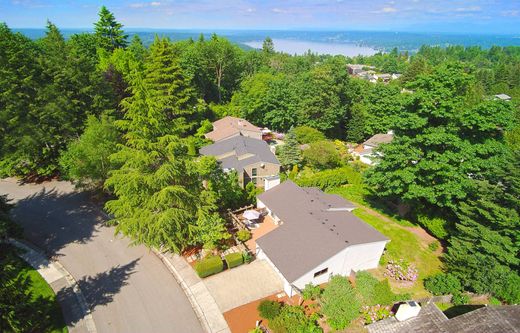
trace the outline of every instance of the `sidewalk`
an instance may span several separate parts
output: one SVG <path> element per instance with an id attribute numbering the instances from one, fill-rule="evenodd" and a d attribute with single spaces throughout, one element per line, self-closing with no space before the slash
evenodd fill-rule
<path id="1" fill-rule="evenodd" d="M 67 324 L 69 332 L 74 333 L 97 333 L 96 327 L 83 295 L 75 280 L 59 262 L 47 260 L 40 250 L 24 242 L 18 241 L 10 238 L 7 242 L 25 251 L 19 255 L 23 259 L 37 271 L 51 287 L 55 293 L 58 301 L 60 303 L 65 322 Z"/>
<path id="2" fill-rule="evenodd" d="M 192 268 L 181 256 L 167 252 L 161 252 L 154 249 L 154 253 L 160 258 L 170 271 L 183 289 L 191 303 L 193 308 L 206 332 L 211 333 L 229 333 L 231 332 L 226 321 L 223 316 L 217 304 L 204 283 L 198 276 Z"/>

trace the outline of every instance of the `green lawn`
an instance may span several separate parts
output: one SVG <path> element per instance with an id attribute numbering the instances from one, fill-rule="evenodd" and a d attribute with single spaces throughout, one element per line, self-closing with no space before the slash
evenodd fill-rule
<path id="1" fill-rule="evenodd" d="M 446 316 L 450 319 L 463 314 L 473 311 L 477 309 L 485 306 L 486 305 L 478 304 L 474 304 L 460 305 L 456 306 L 451 303 L 435 303 L 438 308 L 442 311 L 443 311 Z"/>
<path id="2" fill-rule="evenodd" d="M 49 317 L 43 325 L 47 328 L 44 332 L 61 333 L 69 332 L 64 322 L 60 306 L 52 289 L 41 276 L 38 272 L 21 259 L 17 257 L 13 257 L 11 263 L 19 269 L 19 274 L 30 279 L 31 283 L 28 292 L 33 292 L 33 300 L 44 299 L 44 301 L 36 304 L 44 304 L 49 312 Z"/>
<path id="3" fill-rule="evenodd" d="M 428 249 L 429 240 L 426 237 L 422 238 L 411 230 L 420 231 L 418 226 L 412 226 L 411 222 L 401 221 L 397 221 L 391 217 L 375 211 L 365 206 L 366 202 L 361 203 L 354 199 L 350 189 L 346 190 L 344 187 L 333 189 L 327 192 L 340 195 L 348 199 L 357 203 L 359 207 L 353 211 L 354 215 L 360 218 L 388 237 L 391 241 L 387 244 L 385 256 L 383 258 L 383 263 L 375 274 L 378 278 L 383 278 L 384 268 L 384 264 L 386 260 L 391 259 L 397 260 L 402 258 L 410 263 L 414 263 L 417 267 L 419 272 L 419 278 L 412 287 L 404 287 L 394 281 L 390 281 L 394 292 L 401 293 L 410 293 L 415 297 L 424 297 L 430 294 L 424 289 L 423 282 L 424 278 L 435 273 L 440 272 L 441 262 L 439 258 L 439 252 L 435 253 Z"/>

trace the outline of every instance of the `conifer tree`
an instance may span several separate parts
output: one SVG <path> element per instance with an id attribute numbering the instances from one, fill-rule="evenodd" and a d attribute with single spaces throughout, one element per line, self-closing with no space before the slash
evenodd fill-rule
<path id="1" fill-rule="evenodd" d="M 298 143 L 295 132 L 292 127 L 288 132 L 286 136 L 284 145 L 280 147 L 280 153 L 278 157 L 282 165 L 286 170 L 290 170 L 290 168 L 301 163 L 302 159 L 302 155 L 301 150 Z"/>
<path id="2" fill-rule="evenodd" d="M 196 236 L 195 224 L 198 217 L 201 188 L 201 181 L 193 161 L 189 158 L 187 146 L 183 138 L 190 134 L 190 130 L 196 125 L 197 114 L 200 109 L 197 99 L 182 72 L 168 40 L 156 38 L 150 49 L 143 77 L 136 76 L 131 83 L 132 96 L 122 102 L 125 113 L 124 118 L 116 123 L 124 134 L 125 143 L 119 152 L 112 155 L 112 160 L 123 165 L 119 169 L 112 171 L 105 185 L 113 191 L 118 198 L 106 203 L 107 210 L 114 215 L 117 226 L 117 230 L 134 238 L 136 242 L 157 246 L 164 245 L 173 250 L 179 252 L 192 242 Z"/>
<path id="3" fill-rule="evenodd" d="M 121 23 L 117 22 L 113 14 L 104 6 L 102 6 L 99 12 L 99 20 L 95 24 L 95 34 L 98 39 L 98 45 L 107 51 L 111 52 L 117 48 L 122 48 L 126 47 L 127 43 L 127 37 L 122 29 L 123 25 Z"/>
<path id="4" fill-rule="evenodd" d="M 361 104 L 357 103 L 352 106 L 351 111 L 350 118 L 346 126 L 347 128 L 347 133 L 346 137 L 348 141 L 358 143 L 362 141 L 365 137 L 366 133 L 366 129 L 365 122 L 368 115 L 366 108 Z"/>

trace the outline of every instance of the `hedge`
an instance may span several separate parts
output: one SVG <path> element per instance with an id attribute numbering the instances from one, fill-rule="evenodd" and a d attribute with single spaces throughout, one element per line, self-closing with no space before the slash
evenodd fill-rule
<path id="1" fill-rule="evenodd" d="M 220 272 L 224 269 L 224 264 L 221 258 L 217 256 L 212 256 L 204 259 L 195 264 L 195 269 L 199 277 L 203 278 Z"/>
<path id="2" fill-rule="evenodd" d="M 296 183 L 301 186 L 310 187 L 318 187 L 324 190 L 328 188 L 341 186 L 347 184 L 359 184 L 362 182 L 362 178 L 361 174 L 349 166 L 344 166 L 344 167 L 318 172 L 308 176 L 304 176 L 296 179 Z"/>
<path id="3" fill-rule="evenodd" d="M 239 266 L 244 262 L 242 253 L 230 253 L 225 256 L 225 260 L 228 268 L 231 268 Z"/>

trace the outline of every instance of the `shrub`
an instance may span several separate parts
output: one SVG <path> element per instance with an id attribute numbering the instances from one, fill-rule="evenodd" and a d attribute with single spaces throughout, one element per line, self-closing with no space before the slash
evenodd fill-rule
<path id="1" fill-rule="evenodd" d="M 429 291 L 434 295 L 438 295 L 453 294 L 460 292 L 462 290 L 462 286 L 460 280 L 455 276 L 451 274 L 441 273 L 429 277 L 425 279 L 424 284 L 425 288 Z"/>
<path id="2" fill-rule="evenodd" d="M 303 299 L 306 300 L 312 300 L 316 299 L 320 296 L 321 292 L 321 288 L 318 286 L 313 285 L 312 283 L 308 283 L 305 287 L 302 292 Z"/>
<path id="3" fill-rule="evenodd" d="M 310 147 L 303 152 L 304 161 L 308 164 L 313 168 L 318 170 L 334 168 L 341 165 L 341 159 L 339 154 L 333 142 L 327 141 L 317 141 L 319 142 L 312 143 Z"/>
<path id="4" fill-rule="evenodd" d="M 516 304 L 520 303 L 520 277 L 517 272 L 512 271 L 508 271 L 500 276 L 499 280 L 495 282 L 491 289 L 492 293 L 498 298 L 509 304 Z"/>
<path id="5" fill-rule="evenodd" d="M 195 270 L 196 270 L 198 275 L 202 278 L 218 273 L 222 271 L 224 267 L 222 259 L 218 256 L 210 256 L 198 262 L 195 266 Z"/>
<path id="6" fill-rule="evenodd" d="M 259 313 L 260 317 L 264 318 L 265 319 L 271 320 L 278 316 L 280 314 L 281 308 L 281 303 L 274 301 L 268 300 L 264 300 L 258 305 L 257 309 Z"/>
<path id="7" fill-rule="evenodd" d="M 360 184 L 362 181 L 362 177 L 360 173 L 356 171 L 350 166 L 344 166 L 344 167 L 328 170 L 318 172 L 308 175 L 304 175 L 301 177 L 296 179 L 296 183 L 301 186 L 314 187 L 318 187 L 324 190 L 328 188 L 336 187 L 347 184 Z"/>
<path id="8" fill-rule="evenodd" d="M 393 315 L 392 311 L 390 306 L 384 306 L 377 304 L 378 305 L 370 306 L 363 306 L 361 312 L 362 310 L 362 315 L 364 319 L 365 324 L 369 324 L 389 317 Z"/>
<path id="9" fill-rule="evenodd" d="M 417 218 L 418 222 L 431 233 L 434 237 L 441 239 L 446 239 L 449 234 L 448 227 L 448 221 L 439 217 L 430 217 L 426 215 L 419 215 Z"/>
<path id="10" fill-rule="evenodd" d="M 455 294 L 454 292 L 452 299 L 452 303 L 456 306 L 464 305 L 468 303 L 469 302 L 469 298 L 467 295 L 460 292 L 456 292 Z"/>
<path id="11" fill-rule="evenodd" d="M 244 263 L 242 253 L 230 253 L 225 256 L 225 260 L 228 268 L 231 268 L 239 266 Z"/>
<path id="12" fill-rule="evenodd" d="M 384 275 L 392 278 L 398 281 L 402 281 L 415 282 L 418 277 L 418 271 L 414 264 L 410 264 L 403 259 L 397 260 L 399 261 L 390 260 L 387 265 Z"/>
<path id="13" fill-rule="evenodd" d="M 242 254 L 243 258 L 243 262 L 245 263 L 249 263 L 253 261 L 253 257 L 251 253 L 247 251 L 244 251 Z"/>
<path id="14" fill-rule="evenodd" d="M 305 126 L 300 126 L 293 129 L 293 130 L 296 136 L 297 141 L 301 144 L 307 144 L 319 141 L 325 140 L 325 135 L 318 130 L 311 127 Z"/>
<path id="15" fill-rule="evenodd" d="M 316 322 L 317 316 L 313 314 L 310 318 L 306 316 L 304 309 L 300 306 L 291 306 L 285 305 L 281 310 L 278 316 L 269 322 L 270 329 L 275 333 L 312 333 L 323 332 Z"/>
<path id="16" fill-rule="evenodd" d="M 245 242 L 251 239 L 252 237 L 252 235 L 250 231 L 243 229 L 241 230 L 239 230 L 236 235 L 237 239 L 241 242 Z"/>
<path id="17" fill-rule="evenodd" d="M 358 317 L 361 304 L 360 303 L 354 289 L 346 278 L 339 276 L 333 276 L 324 291 L 320 299 L 323 313 L 327 316 L 327 322 L 334 330 L 341 330 L 348 326 L 352 320 Z"/>
<path id="18" fill-rule="evenodd" d="M 360 296 L 363 304 L 372 305 L 380 304 L 381 305 L 391 305 L 400 300 L 408 299 L 411 297 L 406 294 L 397 294 L 393 293 L 387 279 L 380 281 L 367 272 L 360 272 L 356 274 L 356 290 Z"/>
<path id="19" fill-rule="evenodd" d="M 428 245 L 428 249 L 432 252 L 435 252 L 440 246 L 439 240 L 438 242 L 437 240 L 432 242 Z"/>

